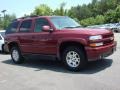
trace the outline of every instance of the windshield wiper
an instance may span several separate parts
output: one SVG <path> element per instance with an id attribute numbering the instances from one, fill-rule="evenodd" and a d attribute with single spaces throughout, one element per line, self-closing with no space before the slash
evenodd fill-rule
<path id="1" fill-rule="evenodd" d="M 78 28 L 83 26 L 76 26 L 73 28 Z"/>
<path id="2" fill-rule="evenodd" d="M 63 27 L 66 28 L 78 28 L 82 26 L 75 26 L 73 27 Z"/>

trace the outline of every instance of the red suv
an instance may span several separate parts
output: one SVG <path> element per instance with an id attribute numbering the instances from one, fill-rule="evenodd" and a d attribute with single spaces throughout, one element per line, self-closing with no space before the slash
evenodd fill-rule
<path id="1" fill-rule="evenodd" d="M 63 61 L 66 67 L 70 70 L 77 71 L 81 69 L 86 65 L 88 61 L 94 61 L 110 55 L 113 53 L 116 47 L 116 42 L 114 41 L 114 37 L 113 32 L 108 30 L 102 29 L 93 29 L 83 28 L 76 22 L 72 19 L 66 16 L 33 16 L 29 17 L 25 17 L 14 20 L 9 26 L 6 32 L 5 42 L 11 54 L 12 60 L 16 63 L 18 64 L 23 63 L 24 59 L 25 56 L 32 55 L 42 55 L 48 57 L 46 56 L 57 58 L 57 60 L 59 60 Z"/>

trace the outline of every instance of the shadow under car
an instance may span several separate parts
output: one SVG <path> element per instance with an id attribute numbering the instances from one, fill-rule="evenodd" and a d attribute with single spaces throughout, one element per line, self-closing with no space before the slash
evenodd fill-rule
<path id="1" fill-rule="evenodd" d="M 1 62 L 3 63 L 12 65 L 16 65 L 18 66 L 32 68 L 36 68 L 36 70 L 34 71 L 48 70 L 52 71 L 65 73 L 76 74 L 93 74 L 99 72 L 108 68 L 112 65 L 113 60 L 111 59 L 104 59 L 92 62 L 89 62 L 85 69 L 84 69 L 79 72 L 73 72 L 69 71 L 62 67 L 64 67 L 64 66 L 62 62 L 60 61 L 54 60 L 56 61 L 50 60 L 46 59 L 48 60 L 46 60 L 38 58 L 31 58 L 27 59 L 23 64 L 15 64 L 11 61 L 13 60 L 8 59 L 10 60 L 5 60 Z"/>

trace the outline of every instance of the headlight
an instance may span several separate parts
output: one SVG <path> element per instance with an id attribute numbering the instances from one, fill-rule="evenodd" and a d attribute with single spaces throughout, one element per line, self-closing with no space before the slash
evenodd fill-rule
<path id="1" fill-rule="evenodd" d="M 90 36 L 89 39 L 91 41 L 101 40 L 102 39 L 102 35 L 97 35 L 95 36 Z M 95 43 L 90 43 L 91 48 L 92 47 L 101 46 L 103 45 L 103 42 L 93 42 Z"/>
<path id="2" fill-rule="evenodd" d="M 102 36 L 101 35 L 97 35 L 95 36 L 91 36 L 90 35 L 89 40 L 94 41 L 94 40 L 98 40 L 102 39 Z"/>

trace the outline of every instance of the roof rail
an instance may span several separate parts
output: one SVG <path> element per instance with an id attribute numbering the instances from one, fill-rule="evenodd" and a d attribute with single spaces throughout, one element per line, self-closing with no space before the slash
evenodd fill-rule
<path id="1" fill-rule="evenodd" d="M 12 20 L 12 22 L 22 19 L 25 19 L 34 17 L 38 17 L 38 15 L 30 15 L 32 16 L 27 16 L 19 18 Z"/>
<path id="2" fill-rule="evenodd" d="M 30 15 L 32 16 L 27 16 L 19 18 L 17 19 L 23 19 L 27 18 L 38 17 L 38 15 Z"/>
<path id="3" fill-rule="evenodd" d="M 13 19 L 12 22 L 14 22 L 18 20 L 19 19 Z"/>

